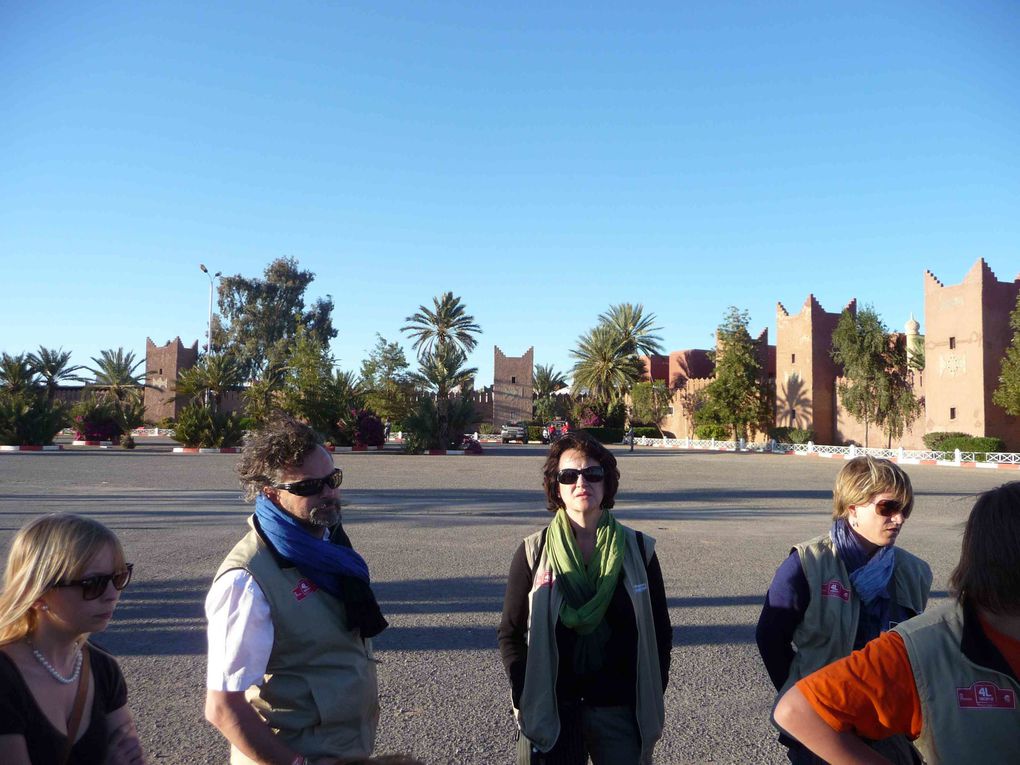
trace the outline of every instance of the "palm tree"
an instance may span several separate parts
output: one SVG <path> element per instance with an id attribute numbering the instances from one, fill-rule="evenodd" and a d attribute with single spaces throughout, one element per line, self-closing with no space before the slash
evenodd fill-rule
<path id="1" fill-rule="evenodd" d="M 243 370 L 231 354 L 211 354 L 205 356 L 196 364 L 180 373 L 175 384 L 175 398 L 196 398 L 207 395 L 211 397 L 214 404 L 213 409 L 218 409 L 226 392 L 240 389 L 244 381 Z"/>
<path id="2" fill-rule="evenodd" d="M 463 366 L 467 353 L 476 347 L 477 341 L 474 336 L 482 331 L 473 316 L 469 315 L 459 297 L 455 297 L 450 291 L 441 296 L 433 298 L 434 310 L 419 305 L 419 311 L 404 319 L 408 323 L 400 329 L 409 334 L 413 341 L 412 346 L 418 353 L 421 371 L 417 377 L 419 381 L 435 376 L 437 380 L 449 380 L 449 370 Z M 448 387 L 444 384 L 436 388 L 440 443 L 444 449 L 448 441 L 448 411 L 449 407 L 448 394 L 453 385 Z"/>
<path id="3" fill-rule="evenodd" d="M 427 436 L 432 448 L 449 448 L 450 402 L 450 392 L 457 388 L 465 389 L 471 386 L 478 369 L 465 367 L 466 357 L 462 349 L 449 345 L 438 346 L 421 361 L 419 372 L 411 376 L 412 383 L 436 395 L 435 413 L 436 417 L 434 432 L 430 426 Z M 412 430 L 416 423 L 420 426 L 430 418 L 431 405 L 418 406 L 419 416 L 412 418 Z M 460 412 L 463 407 L 455 407 L 456 411 Z"/>
<path id="4" fill-rule="evenodd" d="M 624 344 L 625 352 L 630 355 L 653 355 L 662 353 L 661 337 L 652 333 L 662 329 L 654 326 L 655 314 L 643 315 L 644 310 L 642 304 L 621 303 L 610 307 L 609 311 L 600 315 L 599 319 L 601 323 L 610 327 L 617 332 Z"/>
<path id="5" fill-rule="evenodd" d="M 0 358 L 0 388 L 15 393 L 29 390 L 35 387 L 37 383 L 36 374 L 28 357 L 24 354 L 12 356 L 4 352 Z"/>
<path id="6" fill-rule="evenodd" d="M 52 401 L 57 387 L 64 382 L 81 382 L 82 378 L 74 373 L 84 368 L 78 365 L 69 365 L 71 353 L 65 352 L 61 349 L 55 350 L 40 346 L 38 354 L 31 354 L 27 357 L 33 371 L 42 379 L 47 391 L 47 399 Z"/>
<path id="7" fill-rule="evenodd" d="M 92 357 L 92 361 L 96 364 L 96 368 L 86 367 L 95 377 L 93 387 L 101 389 L 117 400 L 121 400 L 130 395 L 138 395 L 144 384 L 144 374 L 138 375 L 137 370 L 144 362 L 144 358 L 135 362 L 135 355 L 133 351 L 125 353 L 122 346 L 115 351 L 112 349 L 102 350 L 99 358 Z"/>
<path id="8" fill-rule="evenodd" d="M 477 344 L 474 334 L 480 334 L 481 330 L 473 316 L 466 314 L 466 310 L 459 297 L 453 296 L 452 292 L 446 292 L 441 297 L 433 298 L 434 310 L 430 310 L 425 305 L 419 306 L 419 311 L 404 320 L 409 323 L 400 329 L 407 332 L 413 341 L 412 346 L 418 353 L 420 359 L 430 354 L 435 346 L 452 345 L 461 349 L 465 354 L 475 348 Z"/>
<path id="9" fill-rule="evenodd" d="M 615 328 L 603 323 L 578 339 L 578 347 L 570 353 L 577 360 L 573 369 L 572 393 L 576 399 L 581 393 L 587 393 L 594 404 L 605 412 L 613 404 L 622 399 L 633 383 L 640 380 L 644 374 L 644 367 L 639 358 L 630 351 L 629 343 Z"/>
<path id="10" fill-rule="evenodd" d="M 540 364 L 535 366 L 535 371 L 533 381 L 533 385 L 536 397 L 540 399 L 547 397 L 560 390 L 567 387 L 567 382 L 563 374 L 555 370 L 553 365 L 544 366 Z"/>

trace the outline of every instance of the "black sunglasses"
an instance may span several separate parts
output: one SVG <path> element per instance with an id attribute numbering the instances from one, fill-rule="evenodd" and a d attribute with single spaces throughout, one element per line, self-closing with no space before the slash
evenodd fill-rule
<path id="1" fill-rule="evenodd" d="M 604 469 L 600 466 L 596 465 L 583 468 L 584 469 L 568 468 L 559 470 L 557 474 L 557 479 L 558 483 L 567 485 L 576 484 L 579 476 L 583 476 L 588 483 L 598 483 L 604 480 Z"/>
<path id="2" fill-rule="evenodd" d="M 83 600 L 89 600 L 96 599 L 105 593 L 108 584 L 112 583 L 115 589 L 119 591 L 123 590 L 131 580 L 133 564 L 127 563 L 124 570 L 109 574 L 95 575 L 76 580 L 55 583 L 54 587 L 66 587 L 81 586 Z"/>
<path id="3" fill-rule="evenodd" d="M 306 497 L 320 494 L 326 486 L 335 489 L 342 485 L 343 475 L 341 468 L 335 468 L 331 473 L 322 478 L 305 479 L 297 482 L 285 483 L 273 483 L 269 485 L 273 488 L 287 491 L 298 496 Z"/>
<path id="4" fill-rule="evenodd" d="M 904 503 L 896 500 L 881 500 L 874 503 L 876 513 L 883 517 L 888 518 L 902 512 L 904 519 L 908 518 L 910 514 L 910 510 L 906 510 Z"/>

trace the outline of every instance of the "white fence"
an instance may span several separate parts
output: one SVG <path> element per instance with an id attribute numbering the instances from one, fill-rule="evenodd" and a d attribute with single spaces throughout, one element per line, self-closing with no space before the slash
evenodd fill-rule
<path id="1" fill-rule="evenodd" d="M 811 455 L 849 459 L 864 455 L 895 460 L 899 463 L 918 464 L 930 462 L 949 465 L 960 465 L 964 463 L 973 463 L 981 465 L 1020 465 L 1020 453 L 977 452 L 913 450 L 901 448 L 865 448 L 854 445 L 846 446 L 821 445 L 810 442 L 803 444 L 780 443 L 773 441 L 758 443 L 747 443 L 743 441 L 728 441 L 638 437 L 634 445 L 667 448 L 725 451 L 749 451 L 773 453 L 792 453 L 796 455 Z"/>

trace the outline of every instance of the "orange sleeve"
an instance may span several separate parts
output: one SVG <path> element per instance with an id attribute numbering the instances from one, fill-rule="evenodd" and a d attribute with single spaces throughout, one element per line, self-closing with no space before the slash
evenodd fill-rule
<path id="1" fill-rule="evenodd" d="M 914 740 L 920 735 L 922 723 L 921 705 L 905 645 L 897 632 L 886 632 L 860 650 L 804 678 L 796 684 L 812 707 L 827 724 L 839 733 L 849 731 L 869 739 L 881 739 L 896 734 L 904 734 Z"/>

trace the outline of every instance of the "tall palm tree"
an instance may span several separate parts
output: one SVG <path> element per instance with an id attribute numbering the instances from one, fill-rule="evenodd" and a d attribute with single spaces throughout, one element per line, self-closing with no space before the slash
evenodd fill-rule
<path id="1" fill-rule="evenodd" d="M 130 395 L 139 395 L 141 389 L 144 385 L 144 374 L 137 374 L 138 367 L 144 364 L 144 359 L 135 360 L 135 355 L 133 351 L 125 353 L 122 347 L 115 349 L 102 350 L 99 358 L 91 357 L 96 366 L 85 368 L 95 376 L 93 387 L 103 390 L 117 400 L 122 400 Z"/>
<path id="2" fill-rule="evenodd" d="M 662 353 L 661 337 L 652 333 L 662 330 L 653 325 L 656 319 L 654 313 L 644 317 L 643 304 L 622 303 L 611 307 L 608 311 L 599 316 L 600 322 L 614 329 L 619 335 L 624 345 L 625 352 L 630 355 L 653 355 Z"/>
<path id="3" fill-rule="evenodd" d="M 537 398 L 540 399 L 547 397 L 560 390 L 567 387 L 567 382 L 563 374 L 555 370 L 553 365 L 544 365 L 536 364 L 533 380 L 533 387 Z"/>
<path id="4" fill-rule="evenodd" d="M 429 355 L 436 346 L 452 345 L 461 349 L 465 354 L 476 348 L 477 342 L 474 335 L 482 333 L 473 316 L 466 313 L 465 307 L 459 297 L 453 296 L 452 292 L 446 292 L 442 296 L 433 298 L 434 310 L 421 305 L 418 311 L 405 319 L 407 324 L 400 330 L 409 334 L 413 341 L 412 346 L 418 353 L 420 359 Z"/>
<path id="5" fill-rule="evenodd" d="M 29 359 L 24 353 L 12 356 L 4 352 L 0 358 L 0 388 L 15 393 L 20 392 L 34 388 L 37 383 L 37 378 Z"/>
<path id="6" fill-rule="evenodd" d="M 79 365 L 70 365 L 71 352 L 66 352 L 61 349 L 55 350 L 40 346 L 38 354 L 29 354 L 28 361 L 33 371 L 40 377 L 46 388 L 48 400 L 52 401 L 57 387 L 64 382 L 81 382 L 82 378 L 74 373 L 84 368 Z"/>
<path id="7" fill-rule="evenodd" d="M 644 368 L 638 357 L 629 352 L 630 348 L 626 340 L 613 328 L 606 324 L 600 324 L 578 339 L 578 347 L 569 353 L 577 360 L 573 368 L 572 394 L 577 397 L 584 393 L 604 411 L 622 398 L 634 382 L 640 380 L 644 373 Z"/>
<path id="8" fill-rule="evenodd" d="M 432 448 L 449 448 L 449 436 L 450 392 L 458 387 L 463 389 L 470 386 L 477 372 L 476 368 L 465 367 L 466 357 L 462 349 L 449 345 L 437 345 L 430 354 L 421 360 L 419 372 L 410 376 L 413 384 L 436 395 L 436 429 L 434 437 L 430 439 Z M 427 412 L 428 407 L 424 407 L 421 412 Z"/>
<path id="9" fill-rule="evenodd" d="M 405 319 L 407 323 L 402 329 L 413 339 L 412 347 L 417 351 L 421 369 L 419 379 L 426 379 L 433 373 L 452 368 L 451 364 L 459 357 L 459 366 L 463 365 L 468 352 L 477 346 L 476 334 L 480 334 L 481 329 L 472 315 L 467 314 L 464 304 L 449 291 L 438 297 L 433 298 L 434 309 L 421 305 L 418 311 Z M 436 388 L 440 443 L 444 449 L 449 439 L 448 416 L 449 404 L 448 397 L 449 387 Z M 440 374 L 437 378 L 445 378 Z"/>

